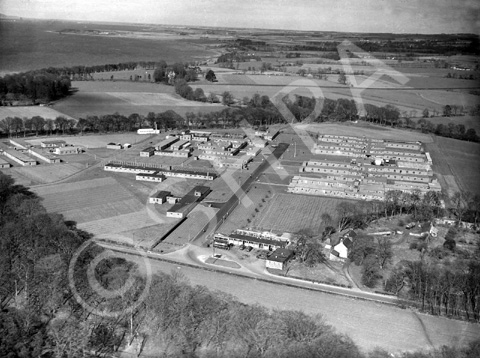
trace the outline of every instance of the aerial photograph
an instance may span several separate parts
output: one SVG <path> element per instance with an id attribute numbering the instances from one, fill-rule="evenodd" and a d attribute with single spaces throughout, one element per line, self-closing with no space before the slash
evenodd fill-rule
<path id="1" fill-rule="evenodd" d="M 480 358 L 480 5 L 477 0 L 245 0 L 237 2 L 221 0 L 0 0 L 0 358 L 458 358 Z"/>

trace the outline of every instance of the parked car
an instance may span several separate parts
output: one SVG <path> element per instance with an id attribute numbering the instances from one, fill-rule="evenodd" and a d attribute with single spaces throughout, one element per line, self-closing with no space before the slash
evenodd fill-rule
<path id="1" fill-rule="evenodd" d="M 240 248 L 240 250 L 244 250 L 246 247 L 243 245 L 241 245 Z"/>
<path id="2" fill-rule="evenodd" d="M 253 247 L 252 246 L 248 246 L 247 249 L 248 253 L 249 252 L 253 250 Z"/>
<path id="3" fill-rule="evenodd" d="M 411 229 L 411 228 L 415 227 L 415 223 L 413 222 L 410 223 L 405 226 L 406 229 Z"/>
<path id="4" fill-rule="evenodd" d="M 268 257 L 266 253 L 261 253 L 256 256 L 257 259 L 261 259 L 266 260 Z"/>

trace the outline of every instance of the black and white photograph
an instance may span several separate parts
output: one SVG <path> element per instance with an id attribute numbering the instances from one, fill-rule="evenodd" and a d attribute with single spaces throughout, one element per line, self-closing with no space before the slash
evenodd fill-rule
<path id="1" fill-rule="evenodd" d="M 476 0 L 241 0 L 0 0 L 0 358 L 480 358 L 480 3 Z"/>

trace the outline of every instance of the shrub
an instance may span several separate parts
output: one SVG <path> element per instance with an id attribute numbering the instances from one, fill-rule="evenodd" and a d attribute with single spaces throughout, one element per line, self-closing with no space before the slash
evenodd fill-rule
<path id="1" fill-rule="evenodd" d="M 454 251 L 456 246 L 456 241 L 452 239 L 448 239 L 447 241 L 446 239 L 443 245 L 444 248 L 450 250 L 450 251 Z"/>
<path id="2" fill-rule="evenodd" d="M 409 247 L 410 250 L 414 250 L 417 249 L 418 243 L 416 242 L 412 242 Z"/>
<path id="3" fill-rule="evenodd" d="M 404 227 L 405 225 L 405 223 L 401 218 L 398 222 L 398 226 L 400 227 Z"/>

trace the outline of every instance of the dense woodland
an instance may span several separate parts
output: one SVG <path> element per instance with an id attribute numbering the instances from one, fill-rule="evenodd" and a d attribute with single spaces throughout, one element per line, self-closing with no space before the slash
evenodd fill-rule
<path id="1" fill-rule="evenodd" d="M 146 280 L 138 274 L 135 264 L 117 258 L 108 258 L 95 267 L 95 278 L 106 289 L 120 289 L 130 276 L 135 277 L 132 291 L 110 299 L 101 296 L 88 284 L 87 265 L 103 251 L 95 245 L 78 256 L 70 278 L 66 275 L 70 261 L 81 244 L 90 238 L 89 234 L 77 229 L 74 222 L 65 222 L 60 215 L 46 213 L 39 199 L 26 188 L 15 184 L 9 176 L 0 173 L 0 304 L 0 357 L 50 357 L 55 358 L 89 356 L 95 357 L 114 352 L 133 342 L 137 353 L 152 345 L 159 356 L 178 357 L 358 357 L 385 358 L 391 355 L 380 348 L 367 355 L 361 352 L 351 339 L 337 333 L 319 317 L 311 317 L 297 311 L 269 311 L 262 307 L 241 304 L 229 295 L 211 292 L 201 286 L 193 287 L 179 274 L 161 274 L 153 276 L 146 299 L 132 311 L 128 311 L 146 287 Z M 464 348 L 444 348 L 428 353 L 408 353 L 402 357 L 477 357 L 480 351 L 480 340 Z M 71 291 L 72 279 L 80 296 L 90 305 L 105 312 L 125 312 L 113 318 L 99 316 L 84 309 L 74 298 Z"/>
<path id="2" fill-rule="evenodd" d="M 10 105 L 14 102 L 19 101 L 23 103 L 30 103 L 35 104 L 48 102 L 66 96 L 69 92 L 71 86 L 70 77 L 60 74 L 55 70 L 39 70 L 23 73 L 7 75 L 0 77 L 0 105 Z"/>

